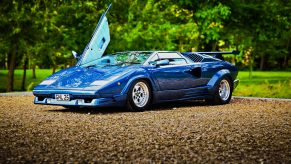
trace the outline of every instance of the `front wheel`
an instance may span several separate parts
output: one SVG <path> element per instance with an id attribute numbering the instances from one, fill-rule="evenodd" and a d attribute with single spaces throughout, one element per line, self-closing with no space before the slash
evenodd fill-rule
<path id="1" fill-rule="evenodd" d="M 223 77 L 220 81 L 218 85 L 215 87 L 214 92 L 213 99 L 206 100 L 211 104 L 216 104 L 220 105 L 222 104 L 226 104 L 230 102 L 232 96 L 233 86 L 229 78 L 227 77 Z"/>
<path id="2" fill-rule="evenodd" d="M 127 102 L 128 109 L 131 111 L 138 112 L 144 111 L 150 104 L 151 98 L 151 89 L 147 81 L 143 80 L 136 80 L 131 86 L 128 93 Z"/>

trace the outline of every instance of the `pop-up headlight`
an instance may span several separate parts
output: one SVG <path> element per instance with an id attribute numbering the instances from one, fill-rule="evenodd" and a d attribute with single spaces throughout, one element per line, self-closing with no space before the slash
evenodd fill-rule
<path id="1" fill-rule="evenodd" d="M 49 85 L 55 82 L 57 80 L 45 80 L 41 82 L 40 85 Z"/>

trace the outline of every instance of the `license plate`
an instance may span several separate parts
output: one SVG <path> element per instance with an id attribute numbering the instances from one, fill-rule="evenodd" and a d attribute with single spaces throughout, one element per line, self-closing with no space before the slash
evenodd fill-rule
<path id="1" fill-rule="evenodd" d="M 58 101 L 70 101 L 70 95 L 68 94 L 55 94 L 55 99 Z"/>

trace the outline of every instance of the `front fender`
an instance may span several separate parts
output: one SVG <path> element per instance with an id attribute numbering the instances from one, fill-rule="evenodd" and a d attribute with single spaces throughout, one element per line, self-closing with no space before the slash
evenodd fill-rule
<path id="1" fill-rule="evenodd" d="M 233 82 L 233 79 L 231 78 L 231 74 L 229 70 L 225 69 L 223 69 L 215 73 L 209 81 L 207 85 L 209 86 L 209 89 L 210 87 L 212 91 L 215 87 L 216 86 L 217 86 L 222 78 L 226 76 L 229 78 L 230 78 L 231 82 Z"/>

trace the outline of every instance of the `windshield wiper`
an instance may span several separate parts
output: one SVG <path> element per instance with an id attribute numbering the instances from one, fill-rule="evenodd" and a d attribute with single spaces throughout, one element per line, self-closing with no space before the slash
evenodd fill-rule
<path id="1" fill-rule="evenodd" d="M 85 68 L 89 68 L 98 66 L 104 68 L 102 67 L 110 66 L 114 66 L 111 64 L 92 64 L 94 65 L 90 65 Z"/>
<path id="2" fill-rule="evenodd" d="M 142 64 L 138 62 L 123 62 L 115 64 L 116 65 L 130 64 Z"/>
<path id="3" fill-rule="evenodd" d="M 87 66 L 86 68 L 89 68 L 98 66 L 104 68 L 102 67 L 113 66 L 117 66 L 125 64 L 142 64 L 138 62 L 120 62 L 122 63 L 110 64 L 105 64 L 103 65 L 99 64 L 95 64 Z"/>

